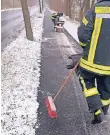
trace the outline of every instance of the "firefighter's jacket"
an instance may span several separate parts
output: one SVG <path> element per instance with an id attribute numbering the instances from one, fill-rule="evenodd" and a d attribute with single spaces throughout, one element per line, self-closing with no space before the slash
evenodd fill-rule
<path id="1" fill-rule="evenodd" d="M 82 68 L 100 75 L 110 75 L 110 0 L 103 0 L 99 2 L 94 6 L 94 7 L 87 12 L 85 16 L 82 20 L 80 27 L 78 29 L 78 36 L 80 43 L 80 44 L 84 49 L 83 56 L 80 61 L 80 65 Z"/>
<path id="2" fill-rule="evenodd" d="M 52 20 L 56 19 L 57 15 L 58 17 L 58 13 L 54 13 L 51 15 L 51 19 L 54 19 Z"/>

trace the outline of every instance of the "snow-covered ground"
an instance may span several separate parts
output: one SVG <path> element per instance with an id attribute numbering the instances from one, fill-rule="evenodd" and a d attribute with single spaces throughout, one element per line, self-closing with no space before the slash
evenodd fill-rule
<path id="1" fill-rule="evenodd" d="M 43 15 L 39 15 L 42 17 L 35 16 L 35 17 L 32 22 L 33 31 L 34 35 L 35 41 L 28 41 L 25 36 L 25 31 L 22 31 L 21 33 L 16 40 L 12 42 L 6 47 L 2 53 L 1 58 L 2 63 L 1 67 L 2 69 L 1 74 L 2 78 L 1 89 L 1 99 L 2 103 L 1 108 L 2 131 L 2 135 L 35 135 L 35 129 L 39 125 L 36 125 L 37 119 L 37 110 L 39 105 L 37 102 L 37 95 L 39 87 L 40 68 L 41 56 L 41 44 L 43 28 Z"/>
<path id="2" fill-rule="evenodd" d="M 79 23 L 75 21 L 71 22 L 73 21 L 69 21 L 67 20 L 64 25 L 64 27 L 73 38 L 78 42 L 79 42 L 78 35 L 77 37 L 77 32 L 79 24 Z"/>

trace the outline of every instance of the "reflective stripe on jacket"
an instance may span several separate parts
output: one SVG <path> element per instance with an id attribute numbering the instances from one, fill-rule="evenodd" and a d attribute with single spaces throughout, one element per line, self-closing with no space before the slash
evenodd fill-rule
<path id="1" fill-rule="evenodd" d="M 58 14 L 57 13 L 53 13 L 51 16 L 51 19 L 55 19 L 56 18 Z"/>
<path id="2" fill-rule="evenodd" d="M 108 0 L 103 1 L 103 0 L 99 2 L 98 2 L 93 9 L 90 9 L 82 20 L 82 22 L 79 28 L 78 29 L 78 35 L 80 43 L 80 45 L 84 48 L 84 52 L 83 56 L 80 61 L 80 66 L 85 69 L 92 72 L 103 75 L 110 75 L 110 1 Z"/>

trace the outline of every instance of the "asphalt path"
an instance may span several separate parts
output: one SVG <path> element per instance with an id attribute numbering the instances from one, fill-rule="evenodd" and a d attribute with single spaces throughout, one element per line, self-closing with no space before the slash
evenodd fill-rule
<path id="1" fill-rule="evenodd" d="M 22 11 L 21 9 L 16 9 L 18 10 L 10 10 L 1 12 L 1 50 L 3 50 L 7 45 L 8 44 L 16 38 L 19 34 L 22 29 L 24 29 L 24 21 Z M 33 8 L 29 8 L 31 19 L 35 16 L 36 13 L 37 15 L 36 10 L 35 8 L 37 7 L 31 7 Z"/>

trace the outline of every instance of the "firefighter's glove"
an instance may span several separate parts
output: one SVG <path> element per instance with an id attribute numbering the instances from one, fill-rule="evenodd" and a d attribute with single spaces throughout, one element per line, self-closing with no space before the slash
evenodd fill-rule
<path id="1" fill-rule="evenodd" d="M 67 59 L 71 59 L 72 61 L 72 55 L 67 57 L 69 58 Z"/>
<path id="2" fill-rule="evenodd" d="M 67 65 L 66 66 L 67 69 L 73 69 L 75 65 L 74 65 L 73 61 L 71 64 Z"/>

